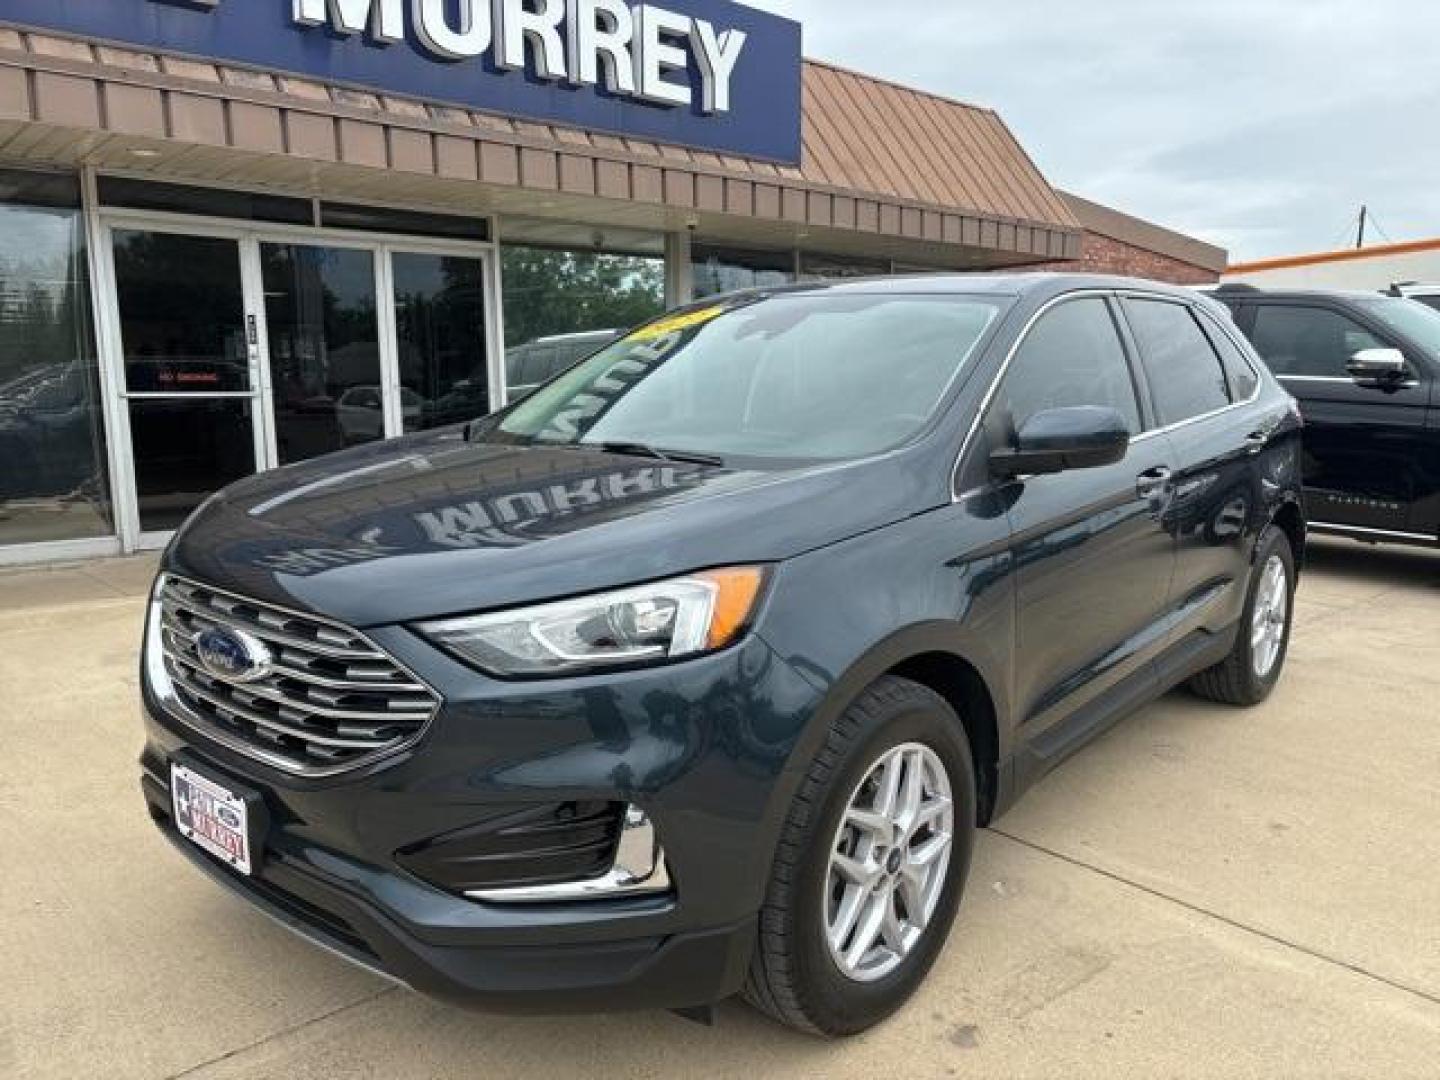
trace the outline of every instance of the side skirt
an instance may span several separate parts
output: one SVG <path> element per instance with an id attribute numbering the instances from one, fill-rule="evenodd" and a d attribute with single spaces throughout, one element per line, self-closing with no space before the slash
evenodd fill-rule
<path id="1" fill-rule="evenodd" d="M 1240 628 L 1238 622 L 1219 632 L 1196 630 L 1166 650 L 1150 664 L 1120 682 L 1062 722 L 1021 748 L 1001 767 L 996 807 L 991 820 L 998 819 L 1027 789 L 1077 751 L 1134 712 L 1152 702 L 1192 676 L 1224 660 L 1233 647 Z"/>

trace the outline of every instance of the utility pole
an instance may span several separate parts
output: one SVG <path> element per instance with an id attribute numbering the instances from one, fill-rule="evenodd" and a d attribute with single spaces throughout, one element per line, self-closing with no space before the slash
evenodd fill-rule
<path id="1" fill-rule="evenodd" d="M 1359 215 L 1356 249 L 1364 248 L 1368 213 L 1368 207 L 1362 204 Z"/>

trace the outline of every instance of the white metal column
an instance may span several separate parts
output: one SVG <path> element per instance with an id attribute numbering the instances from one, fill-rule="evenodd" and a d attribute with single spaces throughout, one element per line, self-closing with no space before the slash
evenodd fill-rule
<path id="1" fill-rule="evenodd" d="M 665 235 L 665 304 L 668 310 L 690 303 L 694 298 L 694 279 L 691 246 L 691 236 L 689 232 L 672 232 Z"/>
<path id="2" fill-rule="evenodd" d="M 127 553 L 135 552 L 138 541 L 138 514 L 134 512 L 133 499 L 134 486 L 128 422 L 128 408 L 123 398 L 123 351 L 115 332 L 115 326 L 108 315 L 116 296 L 108 230 L 100 219 L 96 172 L 93 167 L 84 167 L 81 174 L 90 286 L 89 295 L 100 381 L 112 516 L 121 551 Z"/>
<path id="3" fill-rule="evenodd" d="M 250 234 L 240 241 L 245 330 L 252 391 L 255 395 L 252 423 L 255 433 L 255 464 L 257 472 L 273 468 L 278 461 L 278 440 L 274 410 L 273 386 L 269 353 L 269 340 L 263 270 L 259 240 Z"/>
<path id="4" fill-rule="evenodd" d="M 404 435 L 404 409 L 399 361 L 398 327 L 391 246 L 383 246 L 374 252 L 380 360 L 384 433 L 388 439 Z"/>

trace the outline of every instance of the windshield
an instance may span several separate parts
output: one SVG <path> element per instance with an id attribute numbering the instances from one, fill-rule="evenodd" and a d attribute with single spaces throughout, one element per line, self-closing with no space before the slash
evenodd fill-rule
<path id="1" fill-rule="evenodd" d="M 1363 301 L 1365 308 L 1389 328 L 1409 338 L 1426 350 L 1431 356 L 1440 359 L 1440 312 L 1422 303 L 1410 299 L 1379 298 Z"/>
<path id="2" fill-rule="evenodd" d="M 632 444 L 670 452 L 765 458 L 833 460 L 870 455 L 905 443 L 927 425 L 948 389 L 1003 309 L 997 300 L 963 296 L 831 294 L 818 293 L 751 298 L 687 310 L 647 324 L 560 376 L 475 435 L 488 440 L 581 445 Z"/>

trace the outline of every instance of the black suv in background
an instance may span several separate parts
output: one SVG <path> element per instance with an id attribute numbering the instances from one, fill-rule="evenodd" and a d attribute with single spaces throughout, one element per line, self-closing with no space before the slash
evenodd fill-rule
<path id="1" fill-rule="evenodd" d="M 965 883 L 975 834 L 1056 763 L 1122 716 L 1185 680 L 1213 700 L 1254 705 L 1269 695 L 1284 667 L 1301 548 L 1299 412 L 1214 303 L 1190 292 L 1116 278 L 983 275 L 847 282 L 738 294 L 681 310 L 635 330 L 504 411 L 468 425 L 354 449 L 242 481 L 209 500 L 173 538 L 151 598 L 141 677 L 147 729 L 142 788 L 154 821 L 197 866 L 312 940 L 431 994 L 506 1010 L 707 1006 L 737 992 L 782 1022 L 829 1036 L 859 1032 L 896 1009 L 920 983 L 945 942 Z"/>
<path id="2" fill-rule="evenodd" d="M 1282 383 L 1300 402 L 1305 419 L 1305 485 L 1308 516 L 1313 530 L 1369 540 L 1434 545 L 1440 541 L 1440 313 L 1412 299 L 1360 292 L 1262 290 L 1249 286 L 1227 284 L 1212 294 L 1231 309 L 1236 323 Z"/>
<path id="3" fill-rule="evenodd" d="M 1392 285 L 1389 289 L 1384 291 L 1385 295 L 1402 298 L 1409 298 L 1421 303 L 1433 309 L 1440 310 L 1440 283 L 1412 282 L 1403 282 Z"/>

